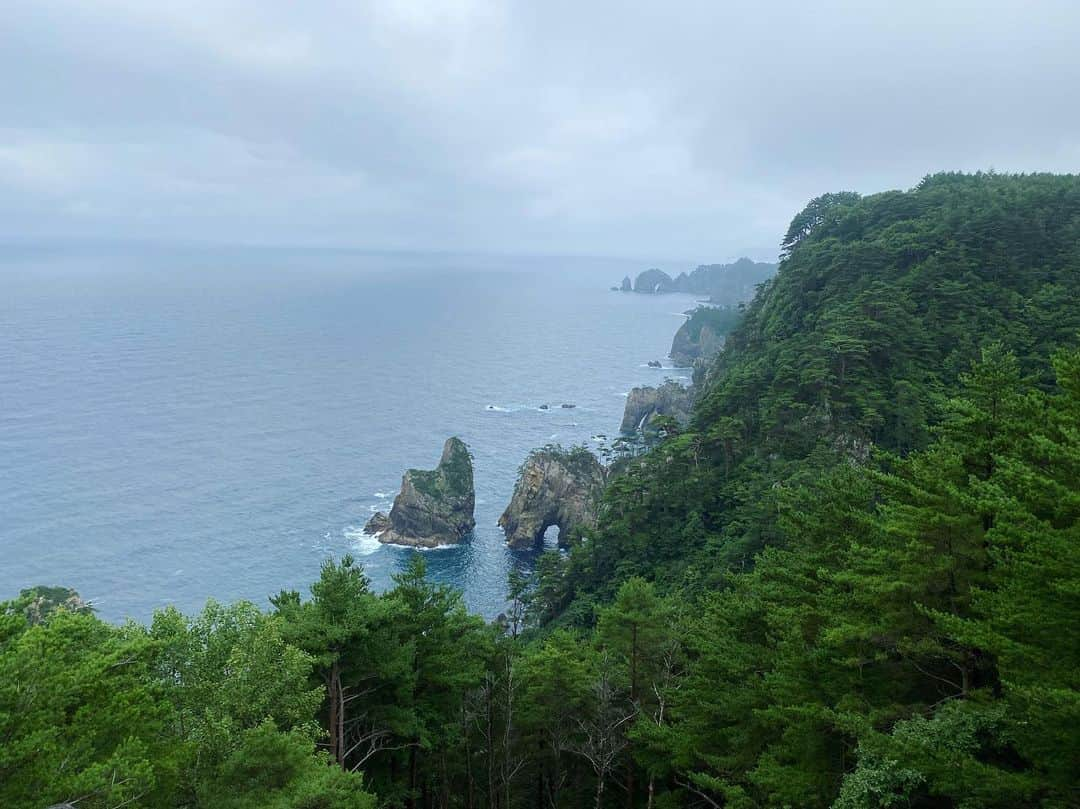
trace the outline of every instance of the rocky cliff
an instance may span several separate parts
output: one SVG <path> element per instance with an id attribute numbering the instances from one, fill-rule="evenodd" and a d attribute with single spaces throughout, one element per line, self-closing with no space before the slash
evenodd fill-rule
<path id="1" fill-rule="evenodd" d="M 595 456 L 582 446 L 568 450 L 555 446 L 534 451 L 523 464 L 511 501 L 498 522 L 505 532 L 508 544 L 516 548 L 529 547 L 541 543 L 546 529 L 555 524 L 559 530 L 559 545 L 565 545 L 572 534 L 581 528 L 594 526 L 605 481 L 605 470 Z"/>
<path id="2" fill-rule="evenodd" d="M 689 273 L 682 272 L 674 278 L 656 268 L 648 269 L 637 276 L 633 286 L 633 292 L 652 294 L 678 292 L 706 296 L 715 304 L 731 305 L 751 300 L 755 294 L 757 285 L 772 277 L 777 269 L 777 264 L 754 262 L 747 258 L 741 258 L 732 264 L 701 265 Z M 628 289 L 625 280 L 622 289 Z"/>
<path id="3" fill-rule="evenodd" d="M 620 429 L 627 434 L 639 431 L 647 431 L 651 422 L 658 416 L 670 416 L 682 424 L 688 423 L 692 402 L 691 389 L 673 381 L 669 380 L 658 387 L 638 387 L 631 390 L 628 396 Z"/>
<path id="4" fill-rule="evenodd" d="M 723 348 L 727 334 L 737 325 L 743 313 L 735 307 L 698 307 L 677 331 L 673 339 L 670 356 L 675 365 L 689 367 L 701 363 L 707 363 Z"/>
<path id="5" fill-rule="evenodd" d="M 389 515 L 377 512 L 364 529 L 369 533 L 377 535 L 380 542 L 421 547 L 430 547 L 460 542 L 475 526 L 474 511 L 475 499 L 472 462 L 467 446 L 460 439 L 452 437 L 446 441 L 439 464 L 434 470 L 409 469 L 404 473 L 401 489 L 394 501 Z"/>

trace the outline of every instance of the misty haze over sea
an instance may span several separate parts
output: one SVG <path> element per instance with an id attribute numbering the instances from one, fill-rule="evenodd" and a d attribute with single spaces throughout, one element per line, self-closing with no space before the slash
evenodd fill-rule
<path id="1" fill-rule="evenodd" d="M 261 605 L 282 587 L 305 590 L 327 557 L 356 554 L 379 590 L 413 550 L 380 545 L 359 531 L 376 508 L 387 509 L 406 467 L 432 468 L 447 435 L 461 435 L 475 455 L 476 535 L 462 546 L 425 553 L 432 578 L 461 587 L 469 607 L 491 617 L 502 609 L 508 567 L 515 559 L 528 566 L 533 554 L 508 552 L 496 520 L 510 498 L 517 468 L 530 450 L 550 442 L 598 446 L 597 434 L 615 438 L 628 388 L 689 373 L 648 368 L 645 362 L 665 356 L 691 296 L 621 295 L 608 286 L 649 265 L 625 260 L 464 257 L 271 250 L 8 250 L 0 255 L 0 454 L 0 599 L 36 583 L 75 587 L 109 620 L 148 619 L 154 609 L 172 603 L 190 613 L 208 599 L 250 599 Z"/>

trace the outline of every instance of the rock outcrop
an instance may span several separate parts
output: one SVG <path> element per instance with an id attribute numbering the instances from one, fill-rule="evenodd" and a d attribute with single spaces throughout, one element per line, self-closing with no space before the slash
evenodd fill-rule
<path id="1" fill-rule="evenodd" d="M 730 264 L 701 265 L 689 274 L 684 272 L 673 278 L 661 270 L 653 268 L 639 274 L 633 286 L 633 292 L 652 294 L 677 292 L 708 296 L 712 303 L 730 305 L 751 300 L 756 292 L 757 285 L 772 277 L 778 268 L 776 264 L 751 261 L 747 258 L 741 258 Z M 627 279 L 624 279 L 621 289 L 628 292 Z"/>
<path id="2" fill-rule="evenodd" d="M 633 290 L 631 279 L 627 276 L 625 276 L 621 283 L 620 290 L 624 292 L 628 292 Z"/>
<path id="3" fill-rule="evenodd" d="M 687 321 L 680 326 L 673 339 L 670 356 L 676 365 L 687 367 L 707 364 L 723 348 L 727 335 L 736 327 L 743 317 L 743 309 L 736 307 L 702 306 L 689 312 Z"/>
<path id="4" fill-rule="evenodd" d="M 674 291 L 672 287 L 672 279 L 668 274 L 657 268 L 651 268 L 639 274 L 636 279 L 634 285 L 634 291 L 639 293 L 656 294 Z"/>
<path id="5" fill-rule="evenodd" d="M 670 416 L 683 425 L 689 421 L 692 402 L 691 389 L 676 382 L 669 380 L 658 387 L 638 387 L 631 390 L 628 396 L 620 429 L 623 433 L 630 434 L 640 431 L 647 432 L 651 422 L 658 416 Z"/>
<path id="6" fill-rule="evenodd" d="M 58 611 L 66 611 L 79 613 L 86 612 L 90 613 L 94 611 L 92 606 L 82 598 L 76 590 L 64 587 L 36 586 L 20 591 L 18 602 L 22 604 L 26 618 L 31 625 L 43 623 L 50 615 Z"/>
<path id="7" fill-rule="evenodd" d="M 567 449 L 554 446 L 533 451 L 523 465 L 510 503 L 497 522 L 504 529 L 509 546 L 517 548 L 531 547 L 542 542 L 545 531 L 554 524 L 559 530 L 559 545 L 565 545 L 577 529 L 594 526 L 606 476 L 605 469 L 591 452 L 583 447 Z"/>
<path id="8" fill-rule="evenodd" d="M 467 446 L 459 438 L 453 437 L 446 441 L 439 464 L 435 470 L 408 469 L 404 474 L 400 492 L 395 498 L 389 514 L 375 513 L 364 530 L 377 536 L 380 542 L 418 547 L 432 547 L 460 542 L 475 526 L 474 510 L 475 502 L 472 461 Z"/>
<path id="9" fill-rule="evenodd" d="M 708 325 L 702 325 L 697 332 L 696 339 L 691 329 L 689 320 L 675 334 L 670 352 L 670 357 L 675 365 L 685 367 L 694 366 L 698 361 L 706 362 L 716 355 L 723 347 L 725 342 L 725 336 L 717 333 Z"/>

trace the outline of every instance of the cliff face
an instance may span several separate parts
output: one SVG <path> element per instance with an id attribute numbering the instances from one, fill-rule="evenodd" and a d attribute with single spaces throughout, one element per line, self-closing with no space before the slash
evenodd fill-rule
<path id="1" fill-rule="evenodd" d="M 694 365 L 699 361 L 706 361 L 710 359 L 723 348 L 725 338 L 707 325 L 702 326 L 694 339 L 689 323 L 682 325 L 676 333 L 671 347 L 670 356 L 673 362 L 679 366 L 689 367 Z"/>
<path id="2" fill-rule="evenodd" d="M 523 466 L 510 503 L 497 522 L 506 534 L 508 545 L 517 548 L 530 547 L 540 543 L 547 528 L 555 524 L 559 529 L 559 545 L 565 545 L 573 531 L 595 525 L 606 476 L 604 468 L 592 453 L 582 447 L 565 450 L 560 447 L 548 447 L 532 453 Z"/>
<path id="3" fill-rule="evenodd" d="M 451 437 L 445 444 L 439 464 L 434 470 L 409 469 L 404 473 L 401 489 L 394 501 L 389 515 L 378 513 L 373 516 L 366 526 L 368 533 L 376 534 L 380 542 L 421 547 L 430 547 L 460 542 L 475 526 L 474 512 L 475 498 L 471 457 L 465 444 L 459 438 Z"/>
<path id="4" fill-rule="evenodd" d="M 640 387 L 632 389 L 628 396 L 620 429 L 624 433 L 633 433 L 639 430 L 647 431 L 652 420 L 657 416 L 670 416 L 683 424 L 688 423 L 692 402 L 691 389 L 670 380 L 658 387 Z"/>

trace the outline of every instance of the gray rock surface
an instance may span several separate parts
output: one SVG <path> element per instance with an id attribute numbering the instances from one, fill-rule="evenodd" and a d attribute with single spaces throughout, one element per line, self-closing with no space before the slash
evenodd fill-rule
<path id="1" fill-rule="evenodd" d="M 542 542 L 545 531 L 552 525 L 559 526 L 559 545 L 565 545 L 574 531 L 595 525 L 598 509 L 606 478 L 605 469 L 593 454 L 581 446 L 567 450 L 556 446 L 533 451 L 522 466 L 511 501 L 497 522 L 503 529 L 509 545 L 516 548 L 532 547 Z"/>
<path id="2" fill-rule="evenodd" d="M 620 429 L 623 433 L 630 434 L 640 431 L 647 431 L 652 420 L 659 416 L 671 416 L 683 425 L 688 422 L 692 404 L 691 389 L 676 382 L 669 380 L 658 387 L 638 387 L 631 390 L 628 396 Z"/>
<path id="3" fill-rule="evenodd" d="M 395 498 L 389 515 L 376 512 L 364 529 L 369 533 L 376 534 L 380 542 L 418 547 L 432 547 L 460 542 L 475 526 L 474 510 L 475 502 L 472 461 L 467 446 L 459 438 L 451 437 L 445 444 L 439 464 L 434 470 L 409 469 L 404 474 L 400 492 Z"/>
<path id="4" fill-rule="evenodd" d="M 680 327 L 673 339 L 670 355 L 672 362 L 679 366 L 686 367 L 694 366 L 699 361 L 706 362 L 716 355 L 724 346 L 725 336 L 717 333 L 707 325 L 700 327 L 696 341 L 690 333 L 689 321 Z"/>

